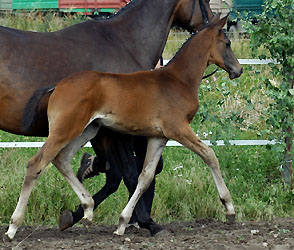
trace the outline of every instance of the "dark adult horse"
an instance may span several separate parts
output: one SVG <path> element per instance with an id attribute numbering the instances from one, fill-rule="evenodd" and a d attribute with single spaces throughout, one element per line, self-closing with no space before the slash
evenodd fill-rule
<path id="1" fill-rule="evenodd" d="M 190 31 L 195 31 L 213 16 L 209 4 L 209 0 L 134 0 L 114 16 L 106 20 L 92 20 L 77 24 L 59 31 L 50 33 L 45 33 L 21 31 L 0 26 L 0 129 L 20 135 L 43 136 L 48 136 L 48 127 L 46 114 L 47 98 L 43 98 L 37 122 L 32 129 L 25 131 L 21 130 L 21 120 L 26 102 L 37 89 L 47 86 L 54 85 L 60 80 L 73 73 L 84 70 L 95 70 L 105 72 L 132 72 L 154 68 L 164 48 L 170 28 L 175 24 Z M 133 154 L 132 141 L 130 136 L 122 135 L 103 129 L 91 142 L 96 154 L 106 157 L 112 169 L 116 168 L 119 172 L 111 171 L 109 173 L 122 175 L 131 195 L 136 188 L 138 174 L 134 170 L 135 160 Z M 162 228 L 152 221 L 145 207 L 144 202 L 140 202 L 135 209 L 139 222 L 139 226 L 149 229 L 153 235 Z M 95 197 L 95 207 L 116 189 L 107 183 L 103 190 Z M 71 226 L 83 217 L 83 210 L 79 209 L 77 213 L 72 214 L 73 218 L 72 223 L 63 227 Z M 120 183 L 122 176 L 117 176 Z"/>

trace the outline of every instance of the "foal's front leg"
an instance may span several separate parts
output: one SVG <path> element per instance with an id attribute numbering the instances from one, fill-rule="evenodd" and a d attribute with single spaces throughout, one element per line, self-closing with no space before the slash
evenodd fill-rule
<path id="1" fill-rule="evenodd" d="M 219 194 L 220 199 L 224 206 L 225 206 L 227 219 L 229 221 L 234 221 L 235 217 L 235 212 L 230 193 L 223 179 L 220 169 L 219 163 L 214 151 L 205 144 L 197 137 L 192 129 L 189 124 L 182 124 L 173 127 L 176 128 L 181 128 L 177 131 L 172 132 L 169 138 L 173 139 L 177 141 L 200 156 L 204 161 L 210 168 L 215 183 Z"/>
<path id="2" fill-rule="evenodd" d="M 138 201 L 142 195 L 147 189 L 152 181 L 154 177 L 155 171 L 159 160 L 163 150 L 166 144 L 167 140 L 166 138 L 149 138 L 148 143 L 146 157 L 144 163 L 143 169 L 138 179 L 138 184 L 134 193 L 126 206 L 122 212 L 120 216 L 118 229 L 113 233 L 119 235 L 123 235 L 125 231 L 127 225 L 132 215 L 134 209 Z"/>

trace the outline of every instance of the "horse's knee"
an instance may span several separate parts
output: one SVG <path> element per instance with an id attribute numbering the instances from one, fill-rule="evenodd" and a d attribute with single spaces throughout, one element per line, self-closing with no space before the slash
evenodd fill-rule
<path id="1" fill-rule="evenodd" d="M 37 155 L 37 156 L 32 157 L 29 161 L 27 165 L 27 168 L 25 178 L 25 183 L 29 182 L 34 179 L 37 179 L 40 175 L 42 172 L 42 167 L 40 166 L 41 156 Z"/>
<path id="2" fill-rule="evenodd" d="M 205 163 L 206 163 L 212 168 L 219 168 L 219 163 L 214 151 L 214 150 L 208 147 L 205 151 L 204 154 L 205 155 L 204 159 Z"/>
<path id="3" fill-rule="evenodd" d="M 30 159 L 28 162 L 27 169 L 31 169 L 36 165 L 40 164 L 41 161 L 43 157 L 43 149 L 40 150 L 40 151 L 31 158 Z"/>

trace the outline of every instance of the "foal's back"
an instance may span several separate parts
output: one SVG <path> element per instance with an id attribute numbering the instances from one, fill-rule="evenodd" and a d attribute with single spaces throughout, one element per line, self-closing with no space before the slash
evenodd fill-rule
<path id="1" fill-rule="evenodd" d="M 191 107 L 191 99 L 191 95 L 174 76 L 169 69 L 165 68 L 152 71 L 143 71 L 130 74 L 113 74 L 90 71 L 85 71 L 77 73 L 65 79 L 59 83 L 50 98 L 48 109 L 49 120 L 60 112 L 67 114 L 74 113 L 77 118 L 68 118 L 63 120 L 70 120 L 75 119 L 77 124 L 83 124 L 84 127 L 92 121 L 97 119 L 103 125 L 124 132 L 130 132 L 133 134 L 162 136 L 161 126 L 164 121 L 176 115 L 185 118 L 186 108 L 195 109 L 195 106 Z"/>

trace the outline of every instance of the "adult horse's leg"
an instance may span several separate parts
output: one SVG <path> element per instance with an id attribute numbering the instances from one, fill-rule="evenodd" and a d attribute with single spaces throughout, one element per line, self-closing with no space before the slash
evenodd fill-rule
<path id="1" fill-rule="evenodd" d="M 169 131 L 168 137 L 177 141 L 183 145 L 197 154 L 203 159 L 205 163 L 207 163 L 210 168 L 213 178 L 217 188 L 219 195 L 221 201 L 225 207 L 227 220 L 232 223 L 235 219 L 235 212 L 230 193 L 223 179 L 220 169 L 219 163 L 214 151 L 201 141 L 196 135 L 188 123 L 186 124 L 178 124 L 177 126 L 173 126 L 173 128 L 178 128 L 178 131 Z"/>
<path id="2" fill-rule="evenodd" d="M 122 212 L 120 216 L 119 224 L 118 228 L 114 233 L 118 235 L 123 235 L 126 227 L 130 219 L 134 209 L 137 203 L 142 195 L 147 189 L 154 178 L 155 170 L 162 152 L 166 144 L 167 140 L 166 138 L 148 138 L 148 144 L 147 151 L 143 169 L 139 177 L 137 186 L 134 193 L 129 201 L 127 205 Z"/>

